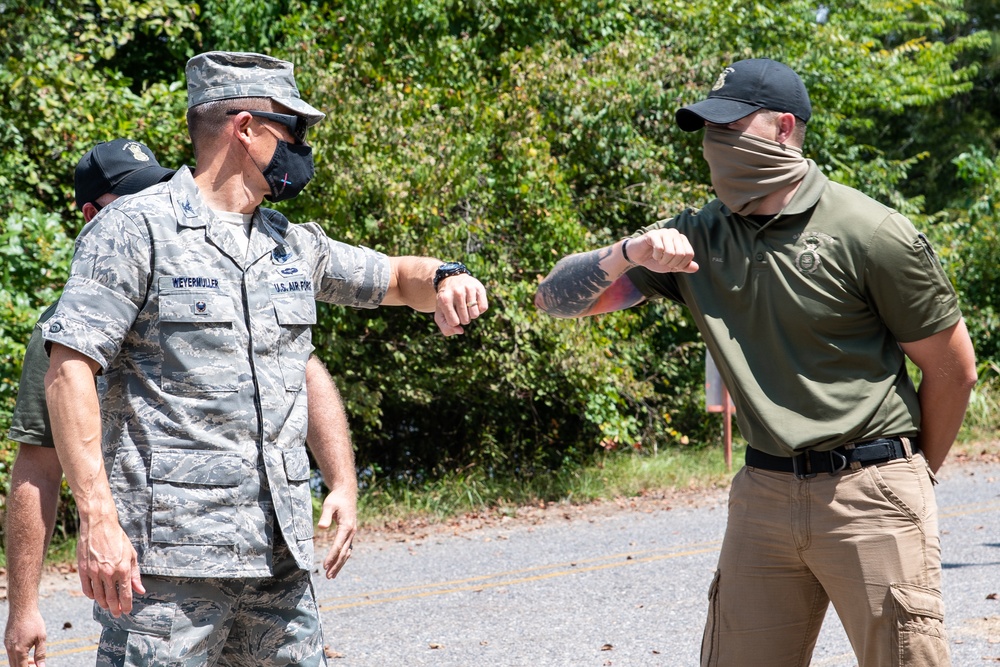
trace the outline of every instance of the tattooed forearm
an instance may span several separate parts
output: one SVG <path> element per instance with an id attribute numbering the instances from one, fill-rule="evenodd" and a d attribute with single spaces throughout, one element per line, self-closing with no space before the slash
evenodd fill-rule
<path id="1" fill-rule="evenodd" d="M 586 314 L 602 294 L 613 282 L 605 270 L 601 267 L 600 262 L 611 255 L 612 248 L 608 247 L 593 251 L 570 256 L 560 261 L 553 270 L 540 285 L 536 299 L 536 305 L 545 312 L 556 317 L 577 317 Z"/>

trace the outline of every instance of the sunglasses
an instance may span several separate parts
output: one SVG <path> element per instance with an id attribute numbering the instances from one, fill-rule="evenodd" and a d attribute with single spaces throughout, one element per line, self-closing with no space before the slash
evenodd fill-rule
<path id="1" fill-rule="evenodd" d="M 295 138 L 299 144 L 305 143 L 306 133 L 308 128 L 307 121 L 303 118 L 293 115 L 251 110 L 244 110 L 232 109 L 227 111 L 227 115 L 235 115 L 244 112 L 251 114 L 252 117 L 262 118 L 276 122 L 286 126 Z"/>

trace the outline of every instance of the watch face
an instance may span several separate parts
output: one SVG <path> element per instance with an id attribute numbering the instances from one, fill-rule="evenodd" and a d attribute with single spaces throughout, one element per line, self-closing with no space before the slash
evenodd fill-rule
<path id="1" fill-rule="evenodd" d="M 469 273 L 466 266 L 459 262 L 450 262 L 443 264 L 436 270 L 433 282 L 434 287 L 436 290 L 440 282 L 440 281 L 448 277 L 459 274 Z"/>

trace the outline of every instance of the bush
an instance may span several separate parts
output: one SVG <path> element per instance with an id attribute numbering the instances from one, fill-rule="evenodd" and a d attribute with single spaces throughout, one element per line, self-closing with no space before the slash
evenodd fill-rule
<path id="1" fill-rule="evenodd" d="M 983 192 L 995 202 L 995 163 L 971 146 L 965 165 L 970 203 L 924 212 L 925 199 L 906 196 L 907 175 L 939 159 L 932 148 L 907 152 L 885 138 L 902 116 L 911 120 L 973 90 L 990 34 L 958 26 L 969 26 L 957 0 L 891 3 L 861 0 L 818 21 L 815 2 L 749 3 L 577 0 L 571 2 L 431 0 L 256 1 L 16 2 L 0 5 L 0 109 L 0 184 L 10 196 L 0 203 L 0 249 L 5 255 L 1 343 L 0 426 L 7 427 L 25 340 L 34 320 L 63 284 L 71 241 L 82 223 L 72 203 L 72 168 L 94 142 L 126 135 L 147 142 L 167 165 L 191 160 L 184 125 L 184 61 L 195 53 L 216 48 L 264 51 L 293 60 L 303 97 L 329 114 L 311 135 L 319 170 L 304 195 L 280 206 L 293 221 L 317 220 L 331 236 L 394 254 L 427 254 L 466 262 L 490 289 L 491 310 L 461 338 L 441 338 L 429 317 L 398 308 L 365 312 L 322 306 L 314 341 L 346 397 L 363 477 L 423 480 L 473 466 L 488 475 L 532 476 L 579 463 L 607 450 L 652 451 L 668 446 L 717 444 L 720 436 L 703 407 L 703 347 L 687 315 L 676 306 L 661 304 L 576 322 L 549 319 L 531 305 L 536 285 L 560 256 L 614 241 L 632 230 L 711 196 L 698 136 L 681 133 L 672 123 L 673 110 L 700 97 L 725 62 L 761 55 L 784 60 L 803 73 L 815 107 L 807 150 L 828 173 L 936 227 L 948 261 L 971 260 L 958 278 L 980 354 L 996 359 L 995 238 L 995 208 L 980 216 L 972 202 Z"/>

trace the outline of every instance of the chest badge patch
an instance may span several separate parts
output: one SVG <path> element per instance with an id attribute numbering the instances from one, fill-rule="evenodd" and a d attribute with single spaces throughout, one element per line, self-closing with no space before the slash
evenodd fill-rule
<path id="1" fill-rule="evenodd" d="M 811 274 L 816 272 L 822 264 L 821 248 L 825 245 L 831 245 L 835 240 L 830 236 L 821 232 L 809 232 L 802 235 L 795 245 L 803 247 L 796 256 L 795 261 L 795 265 L 802 274 Z"/>
<path id="2" fill-rule="evenodd" d="M 292 258 L 292 254 L 288 250 L 287 246 L 283 245 L 279 245 L 273 249 L 271 255 L 273 264 L 283 264 L 287 262 Z"/>

